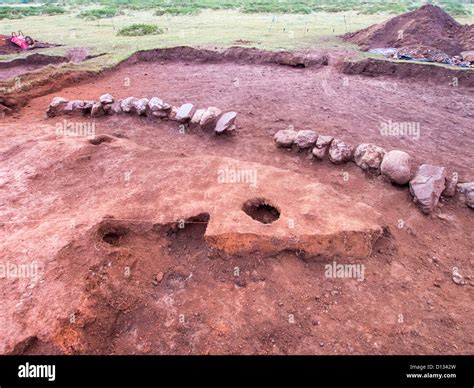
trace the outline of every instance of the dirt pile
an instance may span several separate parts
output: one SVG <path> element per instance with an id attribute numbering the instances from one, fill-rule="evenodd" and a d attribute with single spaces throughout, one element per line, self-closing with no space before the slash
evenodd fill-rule
<path id="1" fill-rule="evenodd" d="M 358 31 L 345 34 L 342 39 L 359 45 L 366 50 L 373 48 L 390 47 L 401 47 L 418 44 L 432 47 L 442 51 L 450 55 L 456 55 L 463 51 L 472 50 L 474 47 L 474 25 L 463 25 L 454 20 L 450 15 L 443 11 L 440 7 L 429 4 L 427 4 L 414 11 L 400 15 L 380 24 L 374 25 Z"/>

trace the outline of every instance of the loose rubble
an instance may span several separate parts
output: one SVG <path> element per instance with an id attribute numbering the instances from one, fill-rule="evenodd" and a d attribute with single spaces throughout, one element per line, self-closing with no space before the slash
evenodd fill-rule
<path id="1" fill-rule="evenodd" d="M 88 115 L 91 117 L 95 117 L 125 113 L 149 117 L 162 120 L 170 120 L 207 130 L 212 130 L 217 134 L 235 131 L 237 113 L 232 111 L 224 112 L 216 107 L 212 107 L 197 109 L 190 103 L 186 103 L 178 107 L 173 106 L 156 97 L 150 99 L 144 98 L 138 98 L 131 96 L 121 100 L 115 100 L 111 94 L 106 93 L 100 96 L 98 101 L 90 101 L 74 100 L 70 101 L 62 97 L 54 97 L 49 105 L 46 113 L 48 117 L 53 117 L 61 115 L 80 116 Z"/>

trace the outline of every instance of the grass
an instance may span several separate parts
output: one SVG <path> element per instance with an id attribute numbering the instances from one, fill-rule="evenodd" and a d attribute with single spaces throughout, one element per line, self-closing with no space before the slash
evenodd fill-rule
<path id="1" fill-rule="evenodd" d="M 81 18 L 91 20 L 99 19 L 108 18 L 114 17 L 120 13 L 120 9 L 116 7 L 112 7 L 108 6 L 110 7 L 105 7 L 97 9 L 89 9 L 82 11 L 78 14 L 78 17 Z"/>
<path id="2" fill-rule="evenodd" d="M 156 35 L 164 32 L 158 26 L 149 24 L 140 23 L 138 24 L 133 24 L 129 26 L 122 28 L 118 31 L 118 35 L 132 37 L 150 35 Z"/>
<path id="3" fill-rule="evenodd" d="M 25 34 L 41 41 L 60 44 L 64 46 L 42 49 L 41 53 L 49 55 L 65 55 L 70 48 L 86 47 L 91 55 L 107 53 L 80 64 L 67 64 L 62 66 L 59 71 L 79 70 L 98 71 L 115 65 L 139 50 L 187 45 L 208 48 L 233 46 L 248 42 L 247 46 L 271 50 L 349 49 L 357 53 L 358 47 L 340 40 L 338 36 L 349 31 L 354 31 L 386 20 L 393 16 L 387 13 L 364 14 L 353 10 L 343 12 L 317 11 L 310 13 L 244 13 L 234 9 L 228 9 L 225 0 L 220 0 L 218 8 L 214 10 L 200 8 L 200 15 L 180 14 L 175 16 L 169 12 L 158 16 L 151 10 L 138 10 L 117 7 L 121 11 L 114 16 L 106 18 L 77 18 L 81 12 L 91 9 L 90 5 L 76 6 L 70 12 L 48 16 L 38 14 L 22 19 L 3 20 L 0 24 L 0 34 L 9 34 L 13 31 L 22 30 Z M 158 35 L 124 36 L 116 33 L 134 24 L 147 24 L 160 27 L 162 34 Z M 25 52 L 18 55 L 0 55 L 0 61 L 32 54 Z M 471 16 L 460 16 L 456 19 L 463 23 L 474 23 Z M 101 7 L 111 7 L 110 3 L 104 3 Z"/>
<path id="4" fill-rule="evenodd" d="M 66 10 L 63 8 L 58 6 L 48 5 L 42 6 L 30 6 L 20 7 L 0 6 L 0 19 L 16 19 L 25 17 L 29 16 L 44 15 L 50 15 L 63 14 Z"/>

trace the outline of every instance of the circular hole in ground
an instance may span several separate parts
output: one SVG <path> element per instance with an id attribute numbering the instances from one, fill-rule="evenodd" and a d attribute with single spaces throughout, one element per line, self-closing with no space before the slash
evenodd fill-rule
<path id="1" fill-rule="evenodd" d="M 269 201 L 263 198 L 255 198 L 247 201 L 243 204 L 242 209 L 245 213 L 253 219 L 261 223 L 265 224 L 269 224 L 279 219 L 280 215 L 280 210 Z"/>
<path id="2" fill-rule="evenodd" d="M 104 225 L 98 231 L 99 235 L 103 241 L 111 245 L 116 246 L 120 245 L 121 239 L 123 237 L 128 233 L 128 229 L 124 227 L 118 226 Z"/>

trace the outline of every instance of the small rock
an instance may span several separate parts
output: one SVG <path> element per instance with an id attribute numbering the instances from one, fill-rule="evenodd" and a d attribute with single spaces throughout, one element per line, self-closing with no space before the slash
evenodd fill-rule
<path id="1" fill-rule="evenodd" d="M 457 183 L 456 190 L 461 196 L 461 199 L 464 199 L 466 205 L 472 209 L 474 209 L 474 182 L 470 182 L 466 183 L 462 183 L 458 184 Z"/>
<path id="2" fill-rule="evenodd" d="M 409 182 L 410 186 L 410 191 L 414 198 L 414 202 L 420 207 L 423 213 L 428 214 L 432 212 L 437 205 L 441 194 L 445 187 L 446 172 L 444 167 L 441 167 L 427 164 L 423 164 L 418 169 L 413 179 Z"/>
<path id="3" fill-rule="evenodd" d="M 160 272 L 156 275 L 155 280 L 159 283 L 163 280 L 164 276 L 164 273 L 162 272 Z"/>
<path id="4" fill-rule="evenodd" d="M 279 131 L 274 135 L 274 139 L 278 147 L 291 148 L 296 138 L 297 132 L 292 129 L 289 129 L 285 130 L 281 130 Z"/>
<path id="5" fill-rule="evenodd" d="M 219 117 L 216 124 L 215 129 L 214 128 L 215 133 L 222 133 L 225 131 L 229 132 L 234 130 L 235 128 L 235 124 L 234 124 L 237 114 L 236 112 L 226 112 Z"/>
<path id="6" fill-rule="evenodd" d="M 138 99 L 134 97 L 127 97 L 121 101 L 121 110 L 126 113 L 130 113 L 134 112 L 134 110 L 135 102 L 139 100 Z"/>
<path id="7" fill-rule="evenodd" d="M 72 115 L 81 115 L 83 114 L 86 107 L 86 103 L 84 101 L 80 100 L 72 100 L 74 101 L 69 101 L 64 107 L 63 111 L 65 114 Z"/>
<path id="8" fill-rule="evenodd" d="M 116 101 L 112 104 L 110 106 L 110 110 L 107 112 L 109 113 L 118 114 L 122 113 L 122 109 L 121 106 L 122 100 L 117 100 L 119 101 Z"/>
<path id="9" fill-rule="evenodd" d="M 168 117 L 168 115 L 171 109 L 171 105 L 167 104 L 157 97 L 153 97 L 149 100 L 148 105 L 148 110 L 151 115 L 158 118 L 162 119 Z"/>
<path id="10" fill-rule="evenodd" d="M 465 52 L 461 52 L 460 55 L 461 56 L 463 61 L 474 62 L 474 51 L 463 51 Z"/>
<path id="11" fill-rule="evenodd" d="M 99 99 L 100 103 L 105 105 L 106 104 L 110 104 L 114 103 L 114 99 L 112 95 L 107 93 L 100 96 Z"/>
<path id="12" fill-rule="evenodd" d="M 396 184 L 403 185 L 409 182 L 412 174 L 411 169 L 411 159 L 408 153 L 398 150 L 394 150 L 387 152 L 383 158 L 381 165 L 380 164 L 381 173 L 388 178 L 391 182 Z"/>
<path id="13" fill-rule="evenodd" d="M 330 161 L 335 164 L 339 164 L 347 162 L 351 160 L 353 150 L 351 146 L 339 139 L 334 139 L 331 144 L 329 148 L 329 153 L 328 153 Z"/>
<path id="14" fill-rule="evenodd" d="M 47 116 L 50 117 L 54 117 L 63 110 L 69 101 L 68 100 L 61 97 L 54 97 L 50 104 L 49 105 L 47 112 Z"/>
<path id="15" fill-rule="evenodd" d="M 147 98 L 144 98 L 140 99 L 135 99 L 133 102 L 133 106 L 136 114 L 140 115 L 144 115 L 146 114 L 149 101 Z"/>
<path id="16" fill-rule="evenodd" d="M 454 267 L 452 273 L 452 279 L 455 284 L 460 285 L 464 285 L 465 283 L 464 277 L 460 274 L 458 268 Z"/>
<path id="17" fill-rule="evenodd" d="M 365 171 L 375 172 L 379 173 L 380 165 L 386 152 L 384 149 L 374 144 L 368 143 L 358 145 L 354 153 L 354 161 L 359 167 Z"/>
<path id="18" fill-rule="evenodd" d="M 206 111 L 206 109 L 197 109 L 194 113 L 191 119 L 190 123 L 193 125 L 199 125 L 200 122 L 203 116 Z"/>
<path id="19" fill-rule="evenodd" d="M 218 117 L 222 112 L 221 110 L 215 107 L 208 107 L 204 113 L 199 124 L 200 124 L 201 128 L 206 129 L 214 126 L 216 122 Z"/>
<path id="20" fill-rule="evenodd" d="M 311 130 L 301 130 L 297 132 L 294 142 L 299 149 L 304 149 L 312 147 L 315 145 L 318 137 L 318 135 L 315 131 Z"/>
<path id="21" fill-rule="evenodd" d="M 104 111 L 101 103 L 100 102 L 96 102 L 92 105 L 91 110 L 91 117 L 96 117 L 104 115 L 105 112 Z"/>
<path id="22" fill-rule="evenodd" d="M 452 173 L 452 174 L 446 177 L 445 187 L 446 185 L 446 189 L 442 192 L 442 196 L 447 197 L 454 197 L 456 190 L 456 186 L 458 182 L 458 174 L 456 173 Z"/>
<path id="23" fill-rule="evenodd" d="M 322 160 L 324 159 L 327 153 L 329 147 L 333 140 L 333 137 L 329 136 L 321 135 L 322 136 L 318 136 L 315 146 L 312 151 L 312 153 L 317 159 Z"/>
<path id="24" fill-rule="evenodd" d="M 177 111 L 175 119 L 178 121 L 183 123 L 189 121 L 191 118 L 193 113 L 194 105 L 190 103 L 187 103 L 180 106 Z"/>

